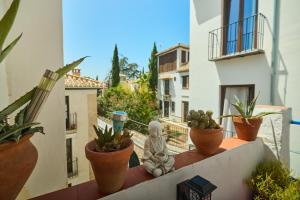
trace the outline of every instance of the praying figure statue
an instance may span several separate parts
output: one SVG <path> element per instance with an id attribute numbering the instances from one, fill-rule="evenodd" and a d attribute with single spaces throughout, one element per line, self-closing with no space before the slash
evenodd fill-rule
<path id="1" fill-rule="evenodd" d="M 153 121 L 149 123 L 149 136 L 146 140 L 144 146 L 144 153 L 142 161 L 143 161 L 143 165 L 146 171 L 150 173 L 156 177 L 158 177 L 167 173 L 174 170 L 174 165 L 175 161 L 173 156 L 169 155 L 166 143 L 166 141 L 162 134 L 161 124 L 157 121 Z"/>

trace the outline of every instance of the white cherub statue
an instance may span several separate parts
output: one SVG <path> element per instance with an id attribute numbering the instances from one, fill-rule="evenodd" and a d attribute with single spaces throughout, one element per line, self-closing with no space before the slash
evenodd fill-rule
<path id="1" fill-rule="evenodd" d="M 157 121 L 153 121 L 149 123 L 149 136 L 146 140 L 144 146 L 144 153 L 142 161 L 143 161 L 143 165 L 146 171 L 150 173 L 156 177 L 160 176 L 174 170 L 174 164 L 175 162 L 174 157 L 169 155 L 165 139 L 162 134 L 161 124 Z"/>

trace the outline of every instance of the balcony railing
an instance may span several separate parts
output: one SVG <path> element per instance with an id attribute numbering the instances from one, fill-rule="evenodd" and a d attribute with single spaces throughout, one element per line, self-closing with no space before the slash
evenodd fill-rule
<path id="1" fill-rule="evenodd" d="M 67 166 L 68 178 L 72 178 L 78 176 L 78 158 L 74 159 L 76 160 L 67 161 Z"/>
<path id="2" fill-rule="evenodd" d="M 66 129 L 67 131 L 76 130 L 77 128 L 77 113 L 73 113 L 71 114 L 70 114 L 68 118 L 66 120 Z"/>
<path id="3" fill-rule="evenodd" d="M 208 45 L 208 60 L 213 61 L 231 58 L 235 56 L 242 56 L 260 53 L 264 52 L 263 51 L 264 29 L 264 25 L 266 17 L 260 13 L 255 15 L 245 18 L 243 20 L 235 22 L 217 29 L 213 30 L 209 32 Z"/>

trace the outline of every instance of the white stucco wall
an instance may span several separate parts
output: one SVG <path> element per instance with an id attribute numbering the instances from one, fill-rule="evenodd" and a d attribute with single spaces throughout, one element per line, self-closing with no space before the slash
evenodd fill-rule
<path id="1" fill-rule="evenodd" d="M 5 69 L 1 68 L 1 95 L 0 102 L 2 107 L 6 103 L 5 96 L 9 102 L 13 101 L 36 85 L 47 68 L 54 70 L 63 65 L 62 9 L 61 0 L 46 0 L 42 1 L 30 0 L 22 0 L 20 6 L 19 11 L 13 28 L 8 38 L 7 43 L 23 32 L 23 36 L 11 53 L 5 60 Z M 64 90 L 63 79 L 57 83 L 57 84 L 43 108 L 37 120 L 44 126 L 46 135 L 37 134 L 31 139 L 38 150 L 39 156 L 37 164 L 31 176 L 19 196 L 19 199 L 25 199 L 60 189 L 66 186 L 66 162 L 65 139 L 64 132 L 65 128 L 64 113 Z M 6 10 L 9 6 L 12 0 L 0 0 L 0 6 L 1 10 Z M 2 84 L 7 82 L 6 86 Z M 4 94 L 4 103 L 2 98 Z"/>
<path id="2" fill-rule="evenodd" d="M 159 75 L 169 74 L 172 78 L 171 80 L 170 78 L 170 92 L 171 98 L 169 111 L 169 119 L 177 122 L 181 122 L 182 114 L 182 101 L 189 101 L 189 89 L 183 89 L 182 86 L 182 76 L 190 75 L 189 74 L 189 72 L 183 72 L 172 71 L 168 72 L 160 73 Z M 158 99 L 163 101 L 164 89 L 164 80 L 158 80 Z M 182 50 L 187 51 L 189 50 L 180 47 L 178 48 L 177 49 L 177 70 L 182 65 L 181 60 L 181 52 Z M 175 102 L 175 112 L 172 112 L 171 102 Z M 164 106 L 163 104 L 163 109 L 161 110 L 164 110 Z"/>
<path id="3" fill-rule="evenodd" d="M 65 138 L 72 138 L 72 142 L 73 160 L 78 157 L 78 176 L 69 179 L 68 182 L 73 184 L 71 185 L 76 185 L 90 180 L 89 167 L 89 162 L 86 158 L 85 153 L 85 146 L 92 138 L 89 137 L 89 115 L 92 114 L 88 112 L 88 104 L 92 102 L 88 102 L 88 95 L 95 95 L 94 103 L 96 104 L 96 98 L 97 90 L 94 89 L 90 90 L 75 90 L 65 89 L 65 95 L 69 97 L 69 104 L 70 114 L 75 113 L 77 114 L 77 128 L 74 134 L 67 134 Z M 97 115 L 93 117 L 97 120 Z M 96 124 L 96 121 L 93 123 Z"/>
<path id="4" fill-rule="evenodd" d="M 187 166 L 158 178 L 148 181 L 142 183 L 130 188 L 108 196 L 102 199 L 105 200 L 113 200 L 117 199 L 128 200 L 141 200 L 139 199 L 148 200 L 165 199 L 167 200 L 176 199 L 176 185 L 181 182 L 191 178 L 197 175 L 201 176 L 217 186 L 218 187 L 212 194 L 212 199 L 217 200 L 244 200 L 249 199 L 249 190 L 245 183 L 245 180 L 250 177 L 257 164 L 266 158 L 270 159 L 269 154 L 266 154 L 264 145 L 260 138 L 255 141 L 224 152 L 191 165 Z"/>
<path id="5" fill-rule="evenodd" d="M 228 85 L 255 84 L 255 93 L 260 92 L 259 104 L 270 104 L 271 78 L 272 40 L 273 28 L 273 14 L 274 0 L 259 0 L 258 11 L 266 16 L 264 39 L 264 54 L 236 58 L 214 62 L 208 60 L 208 32 L 221 27 L 221 19 L 222 1 L 218 0 L 190 0 L 190 105 L 191 109 L 210 109 L 219 114 L 219 101 L 220 85 Z M 297 88 L 299 84 L 300 70 L 299 66 L 300 48 L 300 22 L 297 18 L 300 1 L 296 0 L 291 0 L 287 1 L 281 1 L 280 11 L 279 32 L 279 48 L 277 54 L 277 64 L 275 93 L 275 104 L 290 107 L 292 108 L 292 115 L 294 119 L 300 119 L 300 94 Z M 299 153 L 292 153 L 291 167 L 300 172 L 300 146 L 298 145 L 300 141 L 300 127 L 293 126 L 291 129 L 291 149 L 295 152 Z"/>

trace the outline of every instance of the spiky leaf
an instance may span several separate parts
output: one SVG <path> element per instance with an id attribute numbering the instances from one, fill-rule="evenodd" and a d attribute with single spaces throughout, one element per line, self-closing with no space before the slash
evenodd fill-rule
<path id="1" fill-rule="evenodd" d="M 56 73 L 60 74 L 59 75 L 58 79 L 59 79 L 65 75 L 71 70 L 75 68 L 87 58 L 87 56 L 82 58 L 81 58 L 77 60 L 70 64 L 68 64 L 61 68 L 56 71 Z"/>
<path id="2" fill-rule="evenodd" d="M 3 120 L 9 115 L 27 103 L 31 100 L 33 93 L 34 95 L 35 88 L 33 88 L 33 89 L 25 94 L 8 106 L 1 111 L 0 112 L 0 121 Z"/>
<path id="3" fill-rule="evenodd" d="M 1 52 L 0 53 L 0 64 L 4 59 L 10 52 L 17 43 L 21 37 L 23 35 L 21 34 L 12 42 Z"/>
<path id="4" fill-rule="evenodd" d="M 3 48 L 3 45 L 7 36 L 9 32 L 10 31 L 15 19 L 18 9 L 20 1 L 21 0 L 13 0 L 13 1 L 10 7 L 6 12 L 5 14 L 0 21 L 0 50 L 4 49 Z"/>

